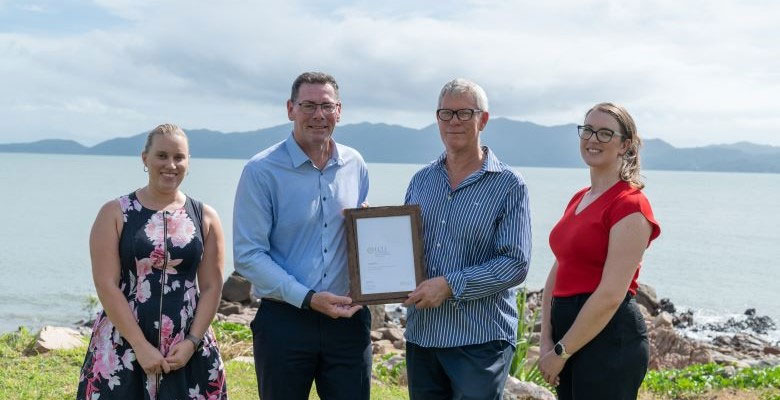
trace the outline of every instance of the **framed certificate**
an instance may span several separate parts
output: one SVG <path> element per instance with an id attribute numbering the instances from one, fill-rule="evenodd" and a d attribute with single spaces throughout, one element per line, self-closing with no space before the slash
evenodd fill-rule
<path id="1" fill-rule="evenodd" d="M 421 213 L 420 207 L 416 205 L 358 208 L 345 210 L 345 225 L 347 236 L 350 289 L 350 296 L 355 304 L 383 304 L 404 302 L 411 291 L 425 279 L 423 255 Z"/>

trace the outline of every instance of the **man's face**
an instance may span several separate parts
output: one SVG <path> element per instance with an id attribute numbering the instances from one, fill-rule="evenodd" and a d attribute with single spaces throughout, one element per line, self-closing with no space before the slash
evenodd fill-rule
<path id="1" fill-rule="evenodd" d="M 459 152 L 480 147 L 479 134 L 482 129 L 483 130 L 488 120 L 488 113 L 485 111 L 482 112 L 475 112 L 470 120 L 464 121 L 460 120 L 457 115 L 453 115 L 451 120 L 447 121 L 443 121 L 437 117 L 438 125 L 441 138 L 447 152 Z M 478 109 L 476 102 L 472 94 L 467 93 L 457 94 L 449 93 L 444 96 L 441 102 L 440 109 L 447 109 L 455 111 L 463 109 Z"/>
<path id="2" fill-rule="evenodd" d="M 294 102 L 287 100 L 288 119 L 294 122 L 293 132 L 295 140 L 304 150 L 317 149 L 329 141 L 336 124 L 340 118 L 341 107 L 333 87 L 329 84 L 310 84 L 304 83 L 299 88 L 297 98 Z M 308 113 L 303 110 L 314 104 L 324 104 L 335 105 L 334 113 L 328 113 L 323 106 L 314 106 L 314 113 Z"/>

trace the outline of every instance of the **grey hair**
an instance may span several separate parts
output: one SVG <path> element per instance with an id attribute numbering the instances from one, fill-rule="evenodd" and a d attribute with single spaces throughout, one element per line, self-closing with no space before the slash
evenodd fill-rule
<path id="1" fill-rule="evenodd" d="M 152 143 L 153 137 L 157 135 L 178 135 L 183 137 L 188 143 L 188 139 L 186 134 L 181 128 L 174 124 L 166 123 L 158 126 L 152 130 L 148 133 L 144 148 L 143 153 L 148 153 L 151 147 Z"/>
<path id="2" fill-rule="evenodd" d="M 439 96 L 438 107 L 440 108 L 445 95 L 449 94 L 453 94 L 457 95 L 462 94 L 470 94 L 474 99 L 477 105 L 477 108 L 483 111 L 488 111 L 488 99 L 485 90 L 474 82 L 463 78 L 456 78 L 446 83 L 442 88 Z"/>

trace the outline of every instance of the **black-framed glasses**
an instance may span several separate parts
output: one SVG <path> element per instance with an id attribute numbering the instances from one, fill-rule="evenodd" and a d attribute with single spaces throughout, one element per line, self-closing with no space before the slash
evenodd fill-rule
<path id="1" fill-rule="evenodd" d="M 311 114 L 315 113 L 318 107 L 322 108 L 323 113 L 327 114 L 331 114 L 335 113 L 338 108 L 339 103 L 333 103 L 329 102 L 321 103 L 317 103 L 307 101 L 299 102 L 298 105 L 304 114 Z"/>
<path id="2" fill-rule="evenodd" d="M 606 143 L 610 142 L 615 135 L 623 137 L 623 135 L 606 128 L 599 129 L 594 131 L 592 127 L 585 125 L 578 125 L 577 128 L 578 132 L 578 136 L 583 140 L 589 140 L 595 133 L 597 141 L 602 143 Z"/>
<path id="3" fill-rule="evenodd" d="M 436 112 L 437 118 L 442 121 L 448 121 L 452 120 L 453 116 L 457 116 L 458 120 L 462 121 L 466 121 L 471 120 L 475 113 L 479 113 L 483 110 L 465 108 L 463 109 L 454 110 L 450 109 L 438 109 Z"/>

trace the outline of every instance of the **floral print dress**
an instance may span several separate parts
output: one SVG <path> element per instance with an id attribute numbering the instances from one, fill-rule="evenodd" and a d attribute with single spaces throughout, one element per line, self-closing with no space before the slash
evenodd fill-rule
<path id="1" fill-rule="evenodd" d="M 184 340 L 193 321 L 198 298 L 196 274 L 204 248 L 201 229 L 202 204 L 188 197 L 183 207 L 174 211 L 159 212 L 142 207 L 134 192 L 119 199 L 124 219 L 119 245 L 121 268 L 120 287 L 146 339 L 166 356 L 173 346 Z M 80 376 L 77 400 L 135 399 L 153 400 L 194 399 L 200 400 L 227 399 L 224 367 L 211 328 L 207 331 L 201 344 L 184 367 L 169 373 L 147 375 L 137 361 L 132 348 L 102 310 L 94 323 L 92 335 Z"/>

